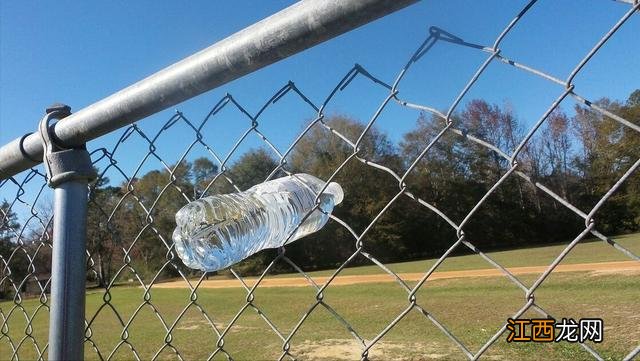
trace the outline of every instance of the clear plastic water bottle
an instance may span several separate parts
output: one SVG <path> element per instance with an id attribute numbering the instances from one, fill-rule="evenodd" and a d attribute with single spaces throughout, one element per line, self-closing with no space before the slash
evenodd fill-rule
<path id="1" fill-rule="evenodd" d="M 191 202 L 178 211 L 176 215 L 176 227 L 172 237 L 175 244 L 175 249 L 186 266 L 206 271 L 215 271 L 232 265 L 263 249 L 279 247 L 319 230 L 325 225 L 335 205 L 343 201 L 343 191 L 340 185 L 334 182 L 330 183 L 319 197 L 320 206 L 309 215 L 299 227 L 295 230 L 306 214 L 314 208 L 316 195 L 320 193 L 325 184 L 322 180 L 307 174 L 295 174 L 256 185 L 245 192 L 210 196 Z"/>

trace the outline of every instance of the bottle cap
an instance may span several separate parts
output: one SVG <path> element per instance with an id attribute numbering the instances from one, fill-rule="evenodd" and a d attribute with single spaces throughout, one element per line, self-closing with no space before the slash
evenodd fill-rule
<path id="1" fill-rule="evenodd" d="M 340 204 L 343 201 L 344 197 L 344 193 L 342 188 L 339 184 L 335 182 L 331 182 L 327 187 L 324 192 L 324 193 L 328 193 L 332 195 L 334 199 L 334 205 Z"/>

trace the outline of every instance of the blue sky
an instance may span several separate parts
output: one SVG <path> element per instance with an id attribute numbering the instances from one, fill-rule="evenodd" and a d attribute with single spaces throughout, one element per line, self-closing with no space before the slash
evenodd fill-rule
<path id="1" fill-rule="evenodd" d="M 67 1 L 14 1 L 0 4 L 0 143 L 5 143 L 35 129 L 45 107 L 55 101 L 65 102 L 78 110 L 199 50 L 289 5 L 293 1 L 127 1 L 93 2 Z M 281 87 L 291 80 L 318 106 L 347 71 L 357 62 L 382 80 L 391 83 L 413 52 L 427 36 L 429 27 L 438 26 L 469 42 L 490 45 L 526 2 L 518 1 L 439 1 L 422 2 L 177 106 L 192 121 L 199 122 L 225 93 L 231 93 L 250 113 L 254 113 Z M 503 55 L 563 79 L 611 26 L 631 7 L 627 4 L 612 1 L 540 0 L 504 40 L 501 46 Z M 399 88 L 401 98 L 445 110 L 487 55 L 476 50 L 440 42 L 414 66 Z M 640 85 L 640 17 L 636 14 L 617 33 L 575 79 L 576 91 L 589 100 L 605 96 L 621 100 Z M 462 102 L 481 97 L 493 102 L 511 107 L 524 125 L 534 123 L 563 88 L 498 62 L 492 64 Z M 261 119 L 261 129 L 283 152 L 307 120 L 313 117 L 313 111 L 293 96 L 288 96 L 267 111 Z M 387 93 L 383 88 L 373 85 L 362 78 L 354 82 L 326 108 L 328 114 L 346 114 L 367 122 Z M 231 109 L 222 112 L 204 131 L 205 140 L 223 157 L 249 122 Z M 418 113 L 395 105 L 384 111 L 377 125 L 395 141 L 414 126 Z M 178 158 L 194 135 L 179 124 L 173 131 L 159 139 L 159 153 L 170 162 Z M 117 160 L 127 171 L 134 169 L 143 156 L 143 142 L 139 140 L 122 149 Z M 173 113 L 173 108 L 138 123 L 151 137 Z M 111 148 L 121 132 L 87 144 L 90 149 Z M 241 147 L 240 151 L 262 144 L 254 137 Z M 151 161 L 144 168 L 157 168 L 161 164 Z M 562 106 L 569 110 L 574 104 L 567 100 Z M 204 154 L 203 149 L 195 149 L 191 156 Z"/>

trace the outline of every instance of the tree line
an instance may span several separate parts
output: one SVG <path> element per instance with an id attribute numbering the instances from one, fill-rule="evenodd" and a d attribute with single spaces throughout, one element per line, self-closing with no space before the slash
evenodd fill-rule
<path id="1" fill-rule="evenodd" d="M 496 183 L 502 182 L 464 225 L 465 238 L 482 250 L 501 249 L 539 245 L 573 239 L 584 227 L 584 220 L 544 191 L 548 189 L 586 214 L 638 159 L 640 136 L 636 131 L 585 106 L 576 105 L 571 116 L 559 108 L 553 111 L 540 128 L 518 153 L 516 171 L 504 179 L 512 164 L 506 157 L 518 148 L 528 131 L 510 108 L 479 99 L 471 101 L 451 118 L 456 129 L 448 129 L 418 162 L 425 148 L 445 127 L 443 119 L 425 113 L 420 115 L 413 130 L 405 134 L 399 144 L 394 144 L 385 133 L 373 126 L 363 138 L 356 158 L 352 145 L 320 125 L 314 125 L 286 158 L 285 169 L 294 173 L 305 172 L 326 180 L 342 165 L 334 180 L 344 188 L 345 199 L 332 213 L 350 227 L 331 220 L 321 231 L 286 246 L 286 256 L 306 270 L 334 267 L 342 263 L 362 244 L 364 251 L 383 262 L 394 262 L 439 256 L 458 239 L 455 229 L 433 209 L 438 210 L 458 225 Z M 175 276 L 178 269 L 188 272 L 170 249 L 175 214 L 189 199 L 246 189 L 265 180 L 281 164 L 268 149 L 259 148 L 245 153 L 223 171 L 207 157 L 183 162 L 172 167 L 173 171 L 154 170 L 122 184 L 111 184 L 105 177 L 93 185 L 89 201 L 88 242 L 94 278 L 101 284 L 106 284 L 114 278 L 131 277 L 125 263 L 130 265 L 144 278 L 152 277 L 161 268 L 160 278 Z M 596 229 L 610 235 L 639 231 L 640 223 L 640 178 L 634 173 L 595 215 Z M 640 90 L 636 90 L 624 102 L 602 98 L 593 104 L 638 125 L 640 121 Z M 6 261 L 16 248 L 15 231 L 20 225 L 6 202 L 1 205 L 0 253 Z M 346 116 L 333 116 L 323 120 L 326 125 L 354 143 L 365 129 L 365 124 Z M 259 273 L 274 259 L 277 250 L 265 250 L 234 267 L 245 275 Z M 16 280 L 28 268 L 15 260 L 11 265 Z M 402 176 L 406 173 L 402 195 L 399 181 L 378 165 Z M 291 271 L 289 263 L 279 262 L 273 269 L 277 272 Z M 371 222 L 393 198 L 392 203 L 372 227 Z M 352 264 L 368 263 L 364 256 L 353 258 Z M 285 175 L 280 170 L 274 177 Z"/>

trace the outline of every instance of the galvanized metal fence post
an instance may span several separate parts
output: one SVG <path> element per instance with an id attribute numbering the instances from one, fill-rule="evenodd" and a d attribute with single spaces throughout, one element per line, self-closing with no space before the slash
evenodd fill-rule
<path id="1" fill-rule="evenodd" d="M 83 347 L 85 311 L 85 262 L 87 181 L 79 179 L 63 183 L 56 187 L 54 193 L 54 213 L 52 267 L 51 312 L 49 334 L 49 360 L 77 360 L 83 358 Z"/>
<path id="2" fill-rule="evenodd" d="M 43 162 L 47 173 L 49 186 L 54 189 L 54 203 L 51 296 L 51 311 L 49 331 L 49 360 L 83 360 L 83 351 L 85 320 L 86 233 L 88 182 L 96 177 L 89 154 L 84 146 L 68 149 L 57 146 L 50 134 L 49 122 L 53 119 L 61 119 L 70 114 L 70 107 L 63 105 L 55 105 L 47 109 L 47 114 L 42 120 L 39 128 L 44 150 Z"/>

